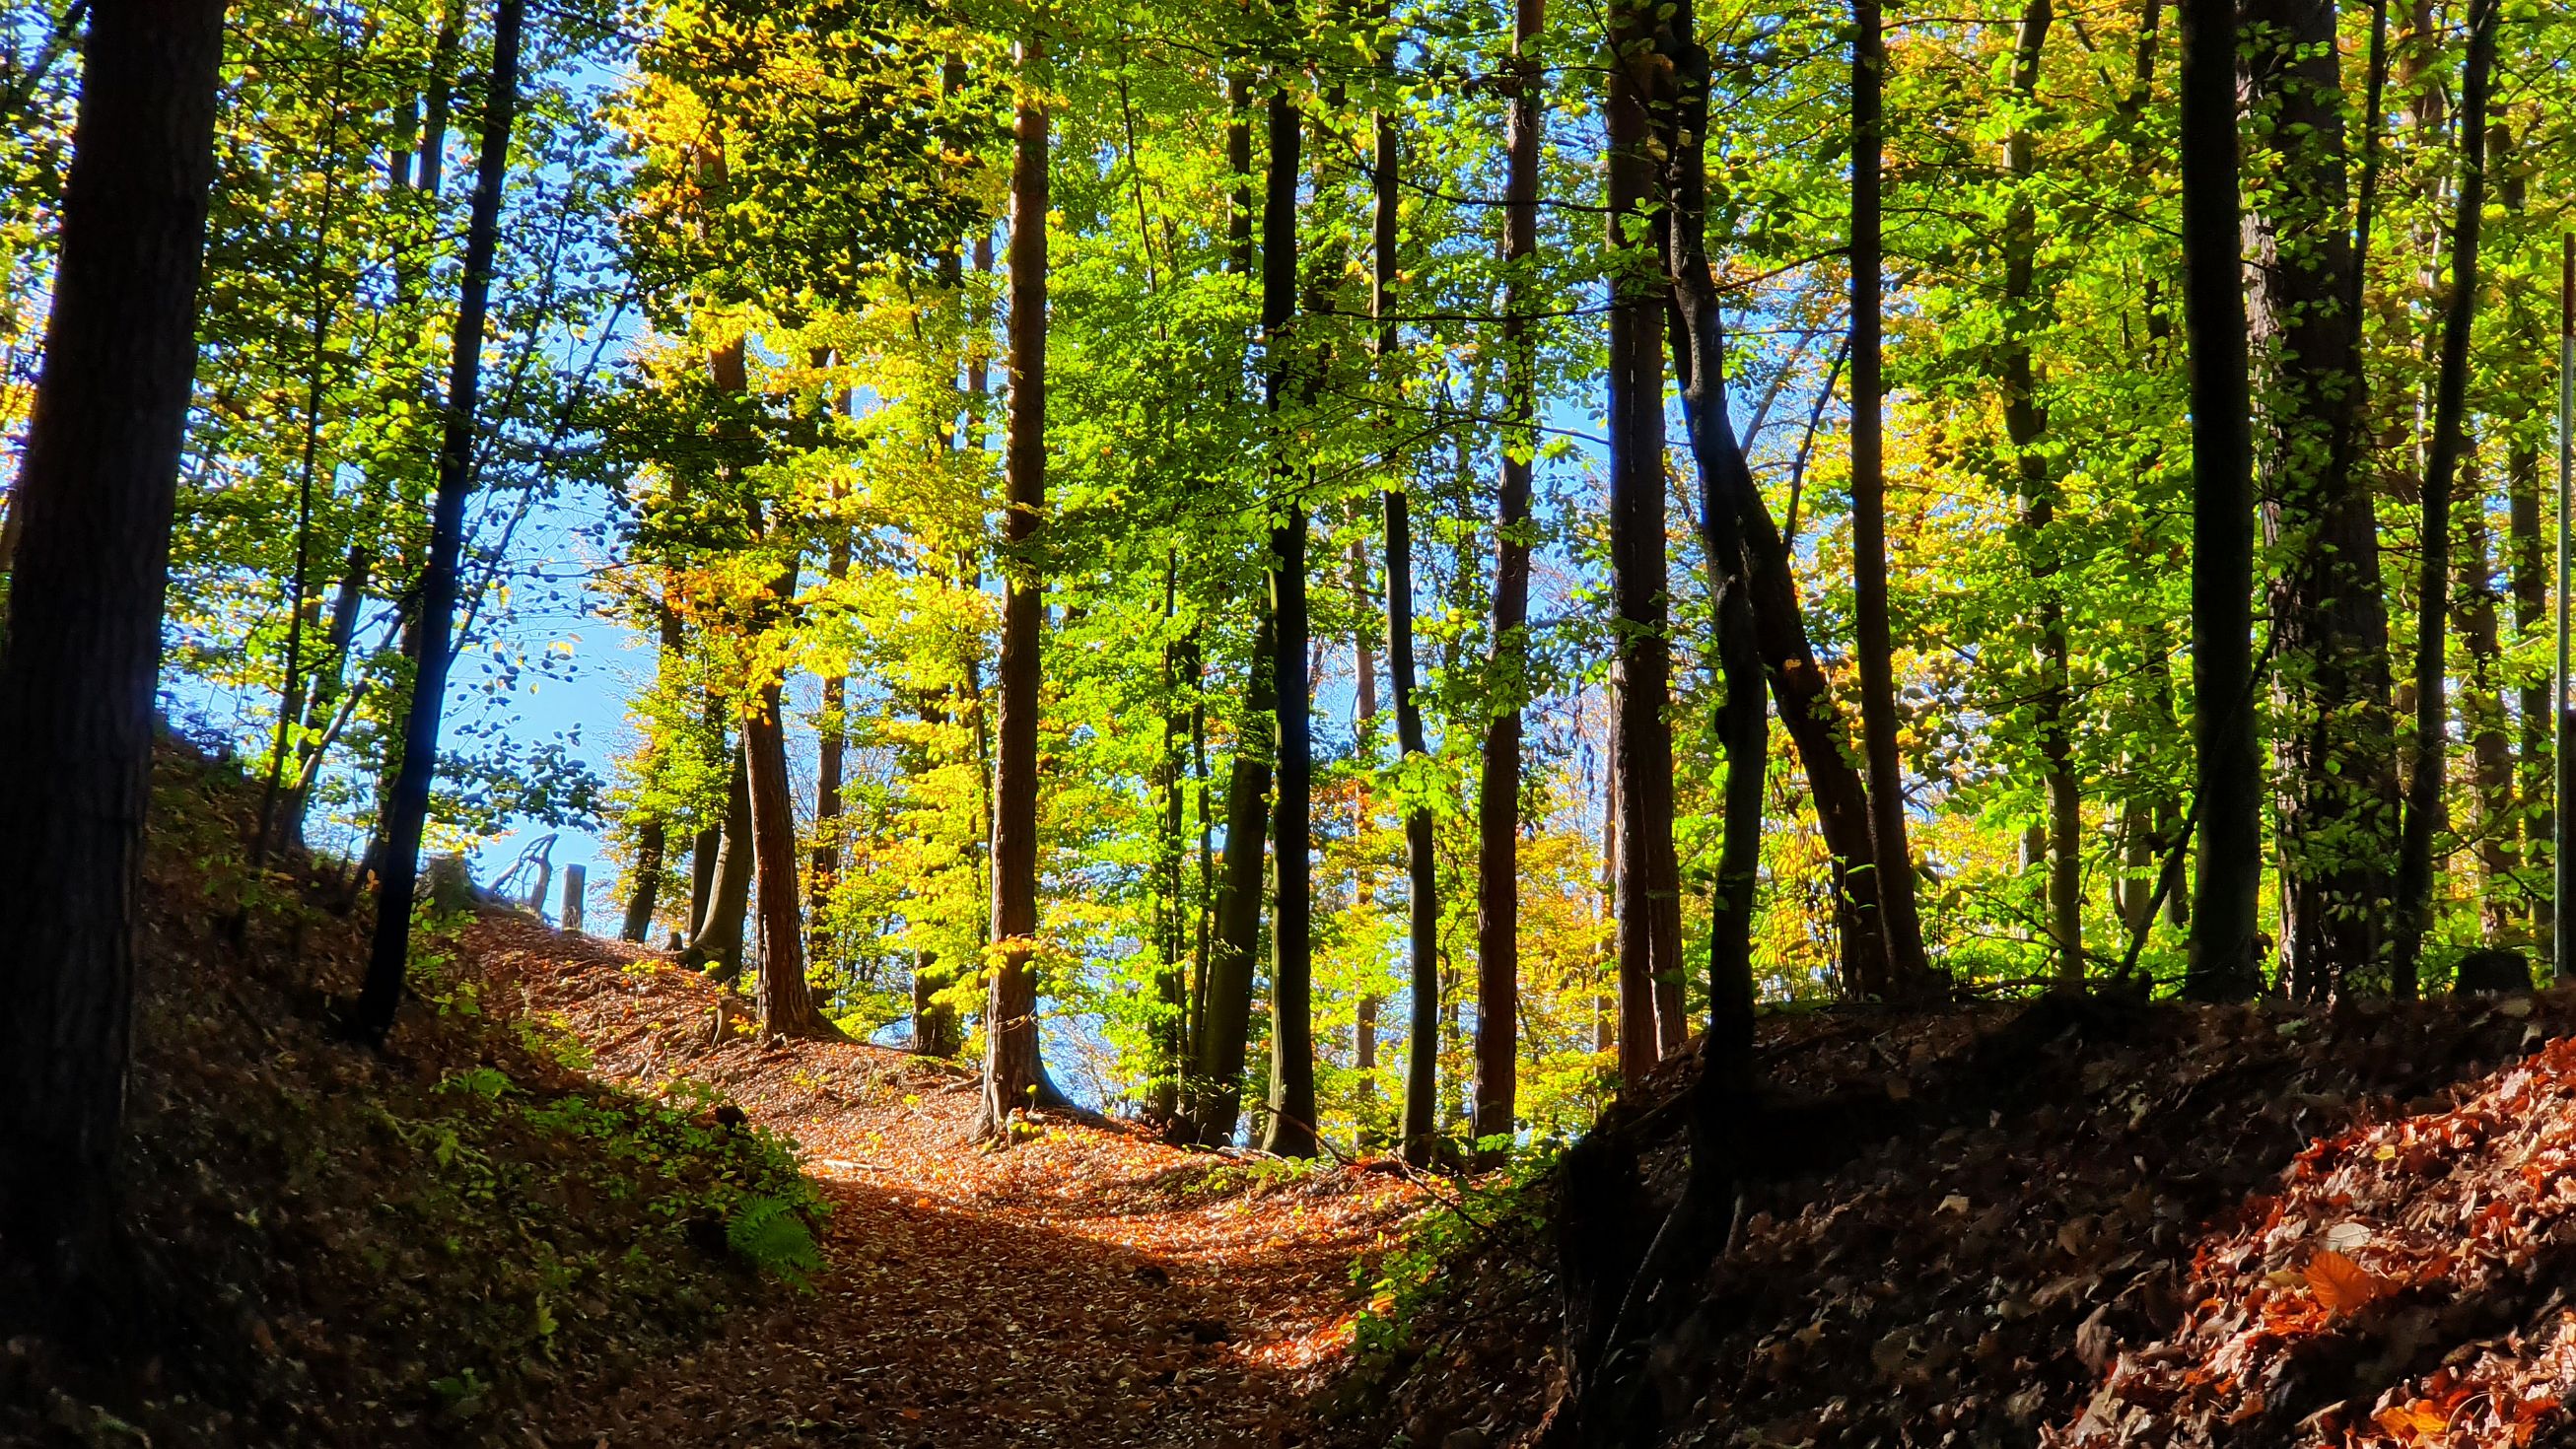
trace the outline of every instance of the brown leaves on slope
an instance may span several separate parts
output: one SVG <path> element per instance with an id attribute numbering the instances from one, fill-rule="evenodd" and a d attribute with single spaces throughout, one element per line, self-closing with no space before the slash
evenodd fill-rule
<path id="1" fill-rule="evenodd" d="M 2123 1355 L 2079 1421 L 2051 1442 L 2067 1445 L 2286 1443 L 2343 1445 L 2522 1444 L 2572 1428 L 2561 1401 L 2576 1391 L 2576 1341 L 2561 1285 L 2576 1255 L 2576 1045 L 2563 1039 L 2487 1079 L 2459 1105 L 2344 1131 L 2302 1151 L 2276 1196 L 2256 1201 L 2239 1224 L 2201 1244 L 2188 1289 L 2193 1306 L 2181 1328 L 2164 1342 Z"/>
<path id="2" fill-rule="evenodd" d="M 1294 1376 L 1340 1353 L 1351 1333 L 1350 1261 L 1386 1241 L 1419 1200 L 1397 1179 L 1358 1169 L 1275 1171 L 1167 1148 L 1143 1134 L 1039 1122 L 1007 1151 L 985 1151 L 967 1141 L 976 1083 L 957 1067 L 866 1044 L 760 1041 L 739 1025 L 714 1034 L 722 994 L 713 984 L 636 948 L 557 935 L 527 921 L 489 918 L 468 937 L 495 999 L 569 1032 L 589 1048 L 595 1072 L 649 1089 L 675 1077 L 707 1082 L 801 1144 L 835 1211 L 823 1234 L 828 1265 L 811 1294 L 738 1316 L 721 1342 L 679 1362 L 641 1363 L 570 1386 L 539 1421 L 550 1442 L 632 1444 L 756 1443 L 1229 1446 L 1279 1442 Z"/>

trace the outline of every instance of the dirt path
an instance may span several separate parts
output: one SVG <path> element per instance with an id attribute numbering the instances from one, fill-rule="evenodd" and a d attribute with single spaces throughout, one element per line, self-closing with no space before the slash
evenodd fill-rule
<path id="1" fill-rule="evenodd" d="M 710 1044 L 715 988 L 649 953 L 492 917 L 468 936 L 496 1006 L 567 1027 L 588 1046 L 598 1077 L 649 1089 L 677 1076 L 714 1084 L 764 1125 L 795 1137 L 834 1208 L 814 1291 L 733 1313 L 729 1333 L 690 1358 L 632 1365 L 618 1383 L 569 1384 L 537 1421 L 549 1445 L 737 1444 L 1190 1446 L 1199 1449 L 1275 1443 L 1297 1385 L 1348 1343 L 1352 1258 L 1387 1240 L 1418 1198 L 1395 1177 L 1334 1167 L 1293 1179 L 1263 1178 L 1208 1155 L 1176 1152 L 1140 1136 L 1057 1125 L 1000 1153 L 968 1144 L 974 1082 L 951 1067 L 859 1044 Z"/>

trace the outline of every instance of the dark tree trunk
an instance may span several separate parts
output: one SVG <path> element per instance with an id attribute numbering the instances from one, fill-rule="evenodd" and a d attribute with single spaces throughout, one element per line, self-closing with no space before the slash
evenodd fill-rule
<path id="1" fill-rule="evenodd" d="M 1240 1115 L 1262 905 L 1263 856 L 1267 830 L 1271 768 L 1260 711 L 1271 703 L 1273 629 L 1266 605 L 1256 626 L 1251 646 L 1245 717 L 1235 733 L 1237 748 L 1229 773 L 1225 811 L 1226 837 L 1197 1063 L 1201 1094 L 1191 1113 L 1201 1145 L 1217 1147 L 1232 1143 Z"/>
<path id="2" fill-rule="evenodd" d="M 992 911 L 998 960 L 992 969 L 987 1006 L 987 1047 L 978 1134 L 1006 1135 L 1011 1111 L 1041 1104 L 1049 1094 L 1041 1058 L 1036 983 L 1031 962 L 1038 926 L 1038 748 L 1044 591 L 1033 547 L 1045 505 L 1047 244 L 1049 117 L 1031 90 L 1016 111 L 1008 262 L 1010 407 L 1007 443 L 1006 593 L 997 683 L 999 696 L 992 841 Z M 1035 70 L 1044 64 L 1043 43 L 1033 37 L 1023 45 L 1022 69 Z"/>
<path id="3" fill-rule="evenodd" d="M 755 706 L 743 723 L 763 949 L 756 978 L 755 1003 L 763 1036 L 834 1037 L 840 1035 L 818 1010 L 804 967 L 801 871 L 786 758 L 781 684 L 774 677 L 762 685 Z"/>
<path id="4" fill-rule="evenodd" d="M 2354 464 L 2362 398 L 2358 319 L 2348 309 L 2356 263 L 2348 223 L 2343 119 L 2332 0 L 2252 0 L 2242 11 L 2244 89 L 2267 143 L 2265 204 L 2247 218 L 2254 265 L 2249 336 L 2266 365 L 2263 472 L 2267 523 L 2289 559 L 2271 600 L 2280 718 L 2276 733 L 2281 792 L 2284 965 L 2292 994 L 2320 999 L 2380 960 L 2399 822 L 2387 623 L 2372 489 Z"/>
<path id="5" fill-rule="evenodd" d="M 1157 1028 L 1150 1107 L 1155 1118 L 1167 1124 L 1178 1115 L 1186 1066 L 1189 992 L 1185 921 L 1184 872 L 1186 802 L 1184 788 L 1188 710 L 1183 695 L 1185 673 L 1194 673 L 1191 640 L 1168 637 L 1163 649 L 1163 751 L 1157 767 L 1162 809 L 1156 845 L 1155 877 L 1158 897 L 1157 948 L 1160 954 L 1156 985 L 1164 1016 Z M 1166 553 L 1163 618 L 1167 634 L 1175 621 L 1178 601 L 1178 558 Z"/>
<path id="6" fill-rule="evenodd" d="M 2433 923 L 2434 836 L 2443 823 L 2447 727 L 2445 645 L 2449 619 L 2451 495 L 2463 448 L 2471 334 L 2477 308 L 2479 240 L 2485 195 L 2486 107 L 2494 55 L 2498 0 L 2472 0 L 2459 121 L 2460 165 L 2432 432 L 2420 497 L 2415 741 L 2399 856 L 2396 940 L 2391 963 L 2391 991 L 2402 998 L 2416 992 L 2424 936 Z M 2481 522 L 2479 557 L 2483 565 L 2483 499 L 2476 500 Z"/>
<path id="7" fill-rule="evenodd" d="M 311 787 L 339 725 L 338 715 L 346 694 L 355 630 L 373 565 L 373 553 L 363 542 L 350 548 L 332 606 L 323 655 L 306 702 L 302 744 L 298 748 L 293 778 L 278 812 L 286 845 L 303 847 Z"/>
<path id="8" fill-rule="evenodd" d="M 836 674 L 822 679 L 821 709 L 817 724 L 817 790 L 815 820 L 816 843 L 813 850 L 809 933 L 812 960 L 818 965 L 832 953 L 834 936 L 829 922 L 830 905 L 840 872 L 841 818 L 845 744 L 847 735 L 845 678 Z M 838 581 L 846 576 L 849 558 L 848 540 L 837 522 L 826 565 L 830 577 Z"/>
<path id="9" fill-rule="evenodd" d="M 0 834 L 0 981 L 8 1002 L 0 1042 L 0 1253 L 61 1287 L 67 1305 L 96 1291 L 84 1283 L 112 1225 L 108 1199 L 127 1083 L 134 979 L 134 909 L 147 808 L 163 606 L 177 474 L 196 358 L 195 333 L 224 7 L 220 0 L 103 0 L 90 23 L 41 375 L 10 513 L 19 537 L 5 641 L 0 641 Z"/>
<path id="10" fill-rule="evenodd" d="M 1432 814 L 1419 805 L 1406 813 L 1408 942 L 1411 977 L 1406 1083 L 1400 1127 L 1401 1152 L 1406 1161 L 1420 1167 L 1431 1162 L 1437 1138 L 1438 901 Z M 1388 656 L 1401 759 L 1410 761 L 1426 753 L 1416 676 L 1409 496 L 1398 488 L 1382 493 L 1387 585 Z M 1376 118 L 1371 313 L 1380 319 L 1374 350 L 1382 365 L 1398 346 L 1398 327 L 1390 311 L 1397 274 L 1399 154 L 1394 120 L 1382 113 Z M 1380 387 L 1393 388 L 1393 379 L 1381 375 Z M 1513 1020 L 1507 1015 L 1500 1024 L 1507 1034 Z"/>
<path id="11" fill-rule="evenodd" d="M 1306 515 L 1296 493 L 1295 465 L 1282 458 L 1273 471 L 1284 497 L 1270 535 L 1271 680 L 1274 694 L 1275 780 L 1272 826 L 1275 884 L 1272 930 L 1272 1068 L 1263 1148 L 1287 1156 L 1312 1156 L 1316 1150 L 1311 1010 L 1310 742 L 1308 661 L 1309 630 L 1305 568 Z M 1262 220 L 1262 311 L 1268 408 L 1275 417 L 1289 401 L 1292 339 L 1298 284 L 1297 201 L 1302 161 L 1302 117 L 1283 84 L 1268 100 L 1268 177 Z"/>
<path id="12" fill-rule="evenodd" d="M 1855 636 L 1875 878 L 1881 926 L 1886 938 L 1891 991 L 1908 996 L 1929 989 L 1907 832 L 1893 674 L 1883 462 L 1881 167 L 1884 51 L 1878 0 L 1856 0 L 1851 109 L 1853 152 L 1849 263 L 1851 275 L 1851 497 L 1855 579 Z"/>
<path id="13" fill-rule="evenodd" d="M 421 626 L 412 693 L 384 831 L 385 851 L 380 866 L 377 919 L 368 970 L 354 1022 L 358 1034 L 379 1045 L 389 1035 L 404 987 L 420 848 L 435 771 L 444 692 L 449 669 L 464 509 L 472 478 L 482 343 L 517 94 L 517 68 L 525 0 L 499 0 L 494 45 L 454 336 L 428 559 L 420 584 L 416 617 Z"/>
<path id="14" fill-rule="evenodd" d="M 1678 969 L 1677 950 L 1665 944 L 1664 906 L 1670 905 L 1677 938 L 1678 902 L 1657 900 L 1671 851 L 1672 761 L 1667 709 L 1669 668 L 1665 513 L 1662 258 L 1632 233 L 1639 218 L 1652 218 L 1651 232 L 1663 235 L 1651 188 L 1655 167 L 1648 134 L 1653 110 L 1668 100 L 1662 73 L 1646 54 L 1612 68 L 1608 98 L 1607 202 L 1613 290 L 1609 314 L 1608 400 L 1610 549 L 1616 651 L 1611 682 L 1619 791 L 1617 935 L 1620 988 L 1620 1068 L 1623 1082 L 1635 1083 L 1655 1067 L 1663 1051 L 1655 992 L 1659 977 Z M 1631 5 L 1613 12 L 1612 37 L 1624 49 L 1642 39 L 1653 20 Z"/>
<path id="15" fill-rule="evenodd" d="M 2254 986 L 2257 895 L 2262 873 L 2252 634 L 2253 492 L 2246 312 L 2240 234 L 2235 0 L 2179 0 L 2182 241 L 2194 484 L 2192 618 L 2199 834 L 2192 951 L 2184 991 L 2201 1000 L 2247 995 Z"/>
<path id="16" fill-rule="evenodd" d="M 1511 1135 L 1515 1124 L 1518 1026 L 1518 852 L 1524 707 L 1529 688 L 1527 610 L 1530 583 L 1536 365 L 1526 314 L 1535 286 L 1537 209 L 1545 79 L 1537 48 L 1545 24 L 1545 0 L 1517 0 L 1507 122 L 1503 259 L 1506 267 L 1503 333 L 1507 425 L 1503 439 L 1497 518 L 1491 654 L 1488 667 L 1489 709 L 1478 786 L 1478 974 L 1473 1136 L 1480 1142 Z"/>
<path id="17" fill-rule="evenodd" d="M 2030 338 L 2045 326 L 2050 304 L 2034 273 L 2038 239 L 2035 203 L 2030 192 L 2037 171 L 2034 138 L 2018 121 L 2005 142 L 2006 170 L 2016 190 L 2004 218 L 2004 325 L 1999 366 L 2005 428 L 2013 451 L 2031 574 L 2037 591 L 2038 683 L 2033 693 L 2036 733 L 2046 803 L 2047 921 L 2057 983 L 2066 990 L 2080 988 L 2084 974 L 2081 867 L 2083 828 L 2080 783 L 2074 766 L 2068 632 L 2052 536 L 2057 490 L 2042 445 L 2048 422 L 2038 401 Z M 2028 0 L 2018 33 L 2011 78 L 2017 117 L 2034 112 L 2046 38 L 2052 19 L 2051 0 Z"/>

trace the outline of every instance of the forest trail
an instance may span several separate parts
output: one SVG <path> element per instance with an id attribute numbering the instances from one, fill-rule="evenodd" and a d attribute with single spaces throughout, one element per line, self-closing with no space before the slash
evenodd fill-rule
<path id="1" fill-rule="evenodd" d="M 470 928 L 466 943 L 496 1007 L 572 1032 L 600 1079 L 652 1091 L 676 1076 L 706 1083 L 800 1145 L 834 1212 L 819 1234 L 827 1264 L 811 1287 L 735 1313 L 720 1337 L 685 1356 L 565 1385 L 534 1417 L 548 1445 L 710 1444 L 1220 1446 L 1271 1444 L 1290 1419 L 1300 1381 L 1345 1345 L 1354 1308 L 1348 1265 L 1386 1243 L 1422 1196 L 1398 1176 L 1336 1165 L 1292 1175 L 1165 1147 L 1140 1134 L 1052 1124 L 1002 1152 L 969 1143 L 976 1079 L 946 1064 L 859 1043 L 760 1043 L 744 1029 L 713 1045 L 718 988 L 653 951 L 554 932 L 525 919 L 494 915 Z"/>

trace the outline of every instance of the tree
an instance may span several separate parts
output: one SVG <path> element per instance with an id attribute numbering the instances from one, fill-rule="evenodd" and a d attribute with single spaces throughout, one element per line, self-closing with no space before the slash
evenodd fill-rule
<path id="1" fill-rule="evenodd" d="M 2477 0 L 2471 5 L 2458 128 L 2460 159 L 2432 432 L 2421 485 L 2415 682 L 2416 710 L 2414 749 L 2400 845 L 2397 900 L 2399 914 L 2391 968 L 2391 992 L 2402 997 L 2416 990 L 2425 933 L 2430 925 L 2435 831 L 2442 825 L 2447 732 L 2445 646 L 2450 606 L 2451 493 L 2463 450 L 2471 336 L 2478 305 L 2478 249 L 2485 198 L 2487 104 L 2499 8 L 2495 0 Z"/>
<path id="2" fill-rule="evenodd" d="M 1644 13 L 1626 6 L 1612 15 L 1606 190 L 1612 271 L 1607 364 L 1611 567 L 1616 636 L 1612 687 L 1619 799 L 1617 920 L 1620 981 L 1620 1068 L 1623 1081 L 1638 1082 L 1678 1040 L 1679 1022 L 1664 1025 L 1657 997 L 1658 980 L 1679 969 L 1677 871 L 1672 864 L 1672 757 L 1668 707 L 1667 593 L 1662 342 L 1664 305 L 1656 280 L 1663 264 L 1655 243 L 1665 225 L 1652 202 L 1651 115 L 1666 102 Z"/>
<path id="3" fill-rule="evenodd" d="M 1855 0 L 1851 83 L 1852 181 L 1849 262 L 1851 277 L 1851 498 L 1855 580 L 1855 638 L 1870 813 L 1873 873 L 1892 989 L 1907 993 L 1922 991 L 1928 971 L 1917 910 L 1895 707 L 1883 463 L 1882 307 L 1882 185 L 1884 46 L 1878 0 Z"/>
<path id="4" fill-rule="evenodd" d="M 0 799 L 13 826 L 0 836 L 0 866 L 13 886 L 0 896 L 1 978 L 9 993 L 0 1142 L 0 1245 L 42 1279 L 84 1287 L 108 1245 L 105 1213 L 125 1101 L 135 969 L 134 911 L 146 810 L 174 494 L 196 355 L 194 325 L 207 207 L 224 5 L 218 0 L 102 0 L 85 38 L 77 140 L 66 184 L 45 359 L 9 522 L 17 537 L 0 671 Z"/>
<path id="5" fill-rule="evenodd" d="M 1478 797 L 1477 937 L 1478 973 L 1473 1135 L 1479 1143 L 1513 1132 L 1519 1031 L 1518 851 L 1524 714 L 1530 656 L 1527 620 L 1530 576 L 1534 437 L 1528 432 L 1536 410 L 1535 351 L 1526 315 L 1535 261 L 1544 76 L 1536 51 L 1545 23 L 1544 0 L 1523 0 L 1515 6 L 1513 53 L 1506 81 L 1509 104 L 1502 252 L 1505 268 L 1502 334 L 1510 428 L 1503 434 L 1495 532 L 1495 574 L 1488 688 L 1493 692 L 1482 747 Z"/>
<path id="6" fill-rule="evenodd" d="M 499 0 L 448 386 L 429 557 L 420 583 L 417 616 L 421 641 L 394 785 L 388 800 L 373 945 L 353 1028 L 364 1039 L 381 1045 L 390 1032 L 405 984 L 420 846 L 437 762 L 441 713 L 451 657 L 449 643 L 457 597 L 457 561 L 472 473 L 484 327 L 516 99 L 524 0 Z"/>
<path id="7" fill-rule="evenodd" d="M 2263 361 L 2261 474 L 2268 533 L 2282 558 L 2271 614 L 2280 723 L 2275 732 L 2280 788 L 2283 967 L 2291 992 L 2321 998 L 2381 960 L 2398 814 L 2388 635 L 2374 504 L 2355 458 L 2363 399 L 2358 318 L 2350 309 L 2354 247 L 2346 230 L 2346 167 L 2333 5 L 2322 0 L 2260 0 L 2243 8 L 2239 44 L 2245 94 L 2267 144 L 2259 155 L 2265 183 L 2248 210 L 2247 235 L 2252 248 L 2250 342 Z"/>
<path id="8" fill-rule="evenodd" d="M 1000 699 L 993 792 L 992 877 L 994 947 L 985 1024 L 987 1043 L 978 1132 L 1003 1137 L 1014 1109 L 1049 1104 L 1050 1091 L 1040 1055 L 1036 984 L 1032 966 L 1038 931 L 1038 743 L 1044 601 L 1042 564 L 1036 544 L 1046 503 L 1048 115 L 1036 86 L 1046 50 L 1034 34 L 1020 48 L 1022 91 L 1015 110 L 1009 245 L 1009 397 L 1006 593 L 997 681 Z"/>
<path id="9" fill-rule="evenodd" d="M 2178 0 L 2184 289 L 2190 377 L 2193 474 L 2192 627 L 2195 749 L 2198 763 L 2199 858 L 2194 890 L 2192 957 L 2185 991 L 2201 999 L 2224 999 L 2250 990 L 2260 876 L 2260 803 L 2252 653 L 2253 491 L 2246 315 L 2240 245 L 2236 83 L 2237 17 L 2233 0 Z"/>
<path id="10" fill-rule="evenodd" d="M 1271 473 L 1282 495 L 1272 502 L 1269 624 L 1272 631 L 1270 667 L 1275 735 L 1272 837 L 1276 857 L 1272 933 L 1272 1062 L 1263 1149 L 1284 1156 L 1313 1156 L 1318 1149 L 1313 1070 L 1310 827 L 1311 757 L 1306 550 L 1308 523 L 1294 461 L 1285 455 L 1285 438 L 1273 438 L 1282 453 Z M 1266 408 L 1275 417 L 1299 389 L 1292 359 L 1298 291 L 1297 200 L 1301 174 L 1303 120 L 1285 75 L 1276 77 L 1268 106 L 1268 178 L 1262 217 L 1262 332 L 1266 349 Z"/>

